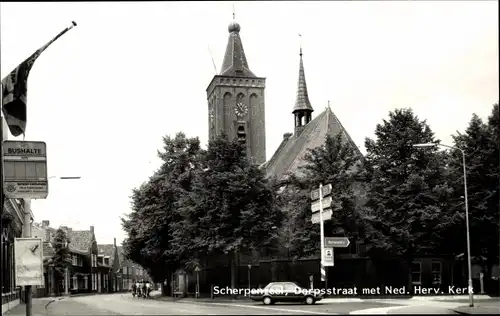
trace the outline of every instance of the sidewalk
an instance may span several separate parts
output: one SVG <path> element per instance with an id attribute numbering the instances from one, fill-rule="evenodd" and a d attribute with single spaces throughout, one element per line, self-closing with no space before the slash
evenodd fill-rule
<path id="1" fill-rule="evenodd" d="M 470 307 L 467 305 L 461 306 L 455 309 L 454 309 L 457 313 L 464 314 L 500 314 L 500 299 L 496 299 L 496 300 L 485 302 L 476 303 L 474 307 Z"/>
<path id="2" fill-rule="evenodd" d="M 55 298 L 34 298 L 32 301 L 32 316 L 47 316 L 47 312 L 46 307 L 48 305 L 55 300 L 57 299 Z M 3 314 L 5 316 L 25 316 L 26 314 L 26 306 L 23 302 L 12 309 L 8 311 Z"/>

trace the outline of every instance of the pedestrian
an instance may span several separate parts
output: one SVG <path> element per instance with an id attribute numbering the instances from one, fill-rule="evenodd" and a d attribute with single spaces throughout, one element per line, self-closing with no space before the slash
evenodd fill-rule
<path id="1" fill-rule="evenodd" d="M 137 289 L 137 282 L 136 284 L 135 280 L 133 280 L 132 285 L 132 293 L 134 297 L 136 296 L 137 292 L 136 293 Z"/>
<path id="2" fill-rule="evenodd" d="M 141 295 L 140 290 L 141 290 L 139 281 L 138 280 L 135 284 L 136 286 L 136 291 L 137 297 L 140 297 L 140 293 Z"/>
<path id="3" fill-rule="evenodd" d="M 143 296 L 145 299 L 147 296 L 147 289 L 146 282 L 143 280 L 142 286 Z"/>

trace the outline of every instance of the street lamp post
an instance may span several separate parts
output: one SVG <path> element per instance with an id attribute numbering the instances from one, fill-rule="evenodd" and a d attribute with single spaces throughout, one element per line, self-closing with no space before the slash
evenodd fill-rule
<path id="1" fill-rule="evenodd" d="M 462 157 L 463 170 L 464 184 L 464 192 L 465 208 L 466 230 L 467 255 L 468 267 L 468 284 L 469 302 L 469 306 L 472 307 L 474 306 L 473 292 L 472 275 L 471 262 L 470 239 L 469 219 L 468 204 L 467 182 L 466 177 L 466 167 L 465 152 L 460 148 L 448 145 L 441 144 L 427 143 L 420 144 L 414 144 L 413 147 L 419 148 L 436 147 L 440 146 L 461 151 Z"/>

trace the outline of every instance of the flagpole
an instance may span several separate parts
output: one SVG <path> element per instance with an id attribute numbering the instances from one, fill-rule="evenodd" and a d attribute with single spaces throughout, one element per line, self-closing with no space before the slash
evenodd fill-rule
<path id="1" fill-rule="evenodd" d="M 7 254 L 3 249 L 5 245 L 3 230 L 3 218 L 5 198 L 4 193 L 4 162 L 3 158 L 4 134 L 3 126 L 4 112 L 4 97 L 3 92 L 4 84 L 4 80 L 12 85 L 11 78 L 12 73 L 16 74 L 14 85 L 19 85 L 18 79 L 24 80 L 24 94 L 27 95 L 27 83 L 29 72 L 34 63 L 40 54 L 59 38 L 78 24 L 76 22 L 72 21 L 70 26 L 66 28 L 50 41 L 40 48 L 12 71 L 6 78 L 2 79 L 0 86 L 0 159 L 0 235 L 0 245 L 1 249 L 0 264 L 0 291 L 2 295 L 4 291 L 4 277 L 3 272 L 7 269 L 4 266 L 4 259 Z M 31 286 L 26 286 L 25 289 L 26 315 L 31 316 L 32 312 L 32 299 Z M 13 135 L 16 136 L 24 134 L 26 125 L 26 108 L 25 107 L 24 121 L 24 126 L 20 126 L 21 133 L 15 133 L 7 120 L 9 118 L 12 122 L 12 117 L 7 113 L 5 113 L 5 118 Z M 25 72 L 20 79 L 16 73 L 23 64 Z M 9 90 L 7 95 L 11 96 L 14 92 L 16 88 L 14 87 L 6 86 Z M 20 102 L 26 107 L 27 103 L 26 100 Z M 14 102 L 11 100 L 5 104 L 12 104 Z M 25 237 L 31 237 L 31 231 L 28 236 L 22 236 Z"/>
<path id="2" fill-rule="evenodd" d="M 3 227 L 3 222 L 4 200 L 4 188 L 3 190 L 4 182 L 3 155 L 3 124 L 4 126 L 3 117 L 3 84 L 0 83 L 0 128 L 0 170 L 1 174 L 0 181 L 0 245 L 1 249 L 0 264 L 0 294 L 3 294 L 3 287 L 4 289 L 3 282 L 4 282 L 3 277 L 3 271 L 7 268 L 3 266 L 4 261 L 5 251 L 3 251 L 4 244 Z"/>

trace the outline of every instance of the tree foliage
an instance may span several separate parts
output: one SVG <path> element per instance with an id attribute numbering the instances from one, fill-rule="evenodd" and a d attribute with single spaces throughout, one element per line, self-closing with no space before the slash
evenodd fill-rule
<path id="1" fill-rule="evenodd" d="M 499 142 L 499 115 L 498 104 L 495 104 L 486 124 L 481 118 L 474 114 L 465 132 L 454 135 L 454 145 L 464 151 L 466 168 L 471 247 L 472 256 L 483 256 L 498 263 L 499 239 L 499 185 L 500 181 Z M 453 197 L 454 209 L 464 215 L 464 187 L 462 154 L 458 149 L 451 153 L 449 161 L 450 171 L 450 179 L 455 189 L 455 193 Z M 463 220 L 452 232 L 461 241 L 454 244 L 456 252 L 465 253 L 466 224 Z"/>
<path id="2" fill-rule="evenodd" d="M 281 222 L 280 212 L 275 206 L 274 196 L 270 183 L 266 180 L 262 171 L 256 166 L 250 163 L 245 154 L 245 148 L 238 140 L 230 141 L 223 135 L 210 141 L 207 150 L 201 156 L 201 164 L 204 168 L 196 170 L 192 187 L 176 204 L 182 219 L 175 224 L 175 243 L 195 254 L 191 261 L 197 261 L 201 258 L 216 253 L 230 253 L 236 251 L 245 251 L 256 250 L 267 245 L 272 235 L 272 228 Z"/>
<path id="3" fill-rule="evenodd" d="M 162 159 L 163 163 L 157 172 L 145 183 L 132 192 L 132 212 L 122 220 L 123 227 L 129 236 L 124 242 L 125 253 L 128 258 L 146 268 L 155 281 L 169 280 L 172 272 L 179 267 L 182 258 L 189 253 L 179 244 L 173 242 L 175 232 L 172 228 L 174 223 L 178 220 L 179 214 L 175 203 L 189 190 L 194 173 L 199 166 L 199 156 L 201 152 L 200 144 L 198 138 L 187 138 L 184 133 L 179 133 L 173 138 L 168 136 L 163 138 L 164 147 L 162 152 L 158 152 L 158 156 Z"/>
<path id="4" fill-rule="evenodd" d="M 376 140 L 366 138 L 367 155 L 365 161 L 365 176 L 368 182 L 368 187 L 365 220 L 368 248 L 373 255 L 379 252 L 405 256 L 410 261 L 413 255 L 434 253 L 443 240 L 442 231 L 460 219 L 455 212 L 449 211 L 448 202 L 452 190 L 447 182 L 447 172 L 445 162 L 446 152 L 438 151 L 438 147 L 414 148 L 414 144 L 428 143 L 439 144 L 427 123 L 418 119 L 411 109 L 398 109 L 389 113 L 389 120 L 384 120 L 382 124 L 377 124 L 375 132 Z"/>
<path id="5" fill-rule="evenodd" d="M 70 241 L 67 236 L 66 232 L 60 227 L 56 232 L 54 238 L 51 243 L 54 250 L 54 254 L 52 258 L 52 265 L 56 273 L 55 274 L 56 281 L 63 280 L 66 270 L 72 268 L 71 252 L 70 254 L 69 245 Z"/>
<path id="6" fill-rule="evenodd" d="M 282 242 L 289 247 L 291 257 L 307 257 L 318 253 L 320 240 L 319 233 L 319 225 L 311 223 L 311 207 L 310 192 L 318 188 L 319 184 L 332 184 L 333 215 L 332 220 L 325 222 L 325 236 L 347 236 L 352 237 L 357 234 L 359 221 L 358 215 L 359 209 L 359 202 L 356 198 L 355 193 L 358 164 L 361 158 L 351 144 L 344 141 L 341 134 L 333 136 L 328 135 L 323 146 L 312 149 L 305 157 L 305 165 L 301 168 L 299 176 L 291 175 L 286 188 L 281 195 L 281 204 L 286 210 L 287 215 L 282 232 Z"/>

